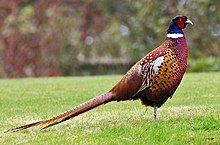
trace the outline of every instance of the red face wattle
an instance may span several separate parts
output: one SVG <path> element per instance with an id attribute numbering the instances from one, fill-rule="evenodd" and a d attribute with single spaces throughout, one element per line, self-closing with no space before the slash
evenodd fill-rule
<path id="1" fill-rule="evenodd" d="M 184 29 L 186 27 L 187 23 L 186 24 L 187 18 L 186 16 L 181 16 L 183 17 L 179 17 L 175 20 L 174 21 L 179 28 Z"/>

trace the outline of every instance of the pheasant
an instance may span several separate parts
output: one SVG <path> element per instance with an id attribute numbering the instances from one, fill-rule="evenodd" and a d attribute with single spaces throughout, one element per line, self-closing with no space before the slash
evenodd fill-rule
<path id="1" fill-rule="evenodd" d="M 42 129 L 52 126 L 67 120 L 81 114 L 86 112 L 103 104 L 108 103 L 112 101 L 117 101 L 135 100 L 140 99 L 143 105 L 148 106 L 154 107 L 154 118 L 156 121 L 157 115 L 157 108 L 159 108 L 166 102 L 168 98 L 171 98 L 174 93 L 179 85 L 182 79 L 187 67 L 187 61 L 188 49 L 183 31 L 187 24 L 194 24 L 185 16 L 177 16 L 172 19 L 167 30 L 166 40 L 157 48 L 150 52 L 135 64 L 112 89 L 67 111 L 49 119 L 36 122 L 32 123 L 8 130 L 9 131 L 14 132 L 29 128 L 35 126 L 42 126 Z"/>

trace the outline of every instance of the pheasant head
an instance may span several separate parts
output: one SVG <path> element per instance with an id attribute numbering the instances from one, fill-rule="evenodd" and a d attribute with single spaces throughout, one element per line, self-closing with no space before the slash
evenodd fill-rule
<path id="1" fill-rule="evenodd" d="M 168 34 L 183 34 L 182 28 L 183 29 L 185 28 L 187 24 L 189 24 L 193 25 L 193 22 L 190 20 L 185 16 L 175 16 L 177 17 L 173 18 L 171 22 L 167 31 Z"/>

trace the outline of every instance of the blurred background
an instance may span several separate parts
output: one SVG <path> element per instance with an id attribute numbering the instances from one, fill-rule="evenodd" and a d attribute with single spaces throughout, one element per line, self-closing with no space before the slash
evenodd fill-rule
<path id="1" fill-rule="evenodd" d="M 137 1 L 129 0 L 47 0 L 0 0 L 0 77 L 4 78 L 19 77 L 59 76 L 86 75 L 119 74 L 126 72 L 132 65 L 150 51 L 158 46 L 165 38 L 167 28 L 171 19 L 177 15 L 186 15 L 194 22 L 194 26 L 189 26 L 184 30 L 190 50 L 188 72 L 213 71 L 220 71 L 220 4 L 219 0 L 179 0 L 175 1 L 171 0 L 163 1 L 157 0 L 153 1 L 149 0 L 139 0 Z"/>

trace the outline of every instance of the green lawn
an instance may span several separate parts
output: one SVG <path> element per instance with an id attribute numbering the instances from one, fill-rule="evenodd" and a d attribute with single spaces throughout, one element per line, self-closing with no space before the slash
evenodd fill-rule
<path id="1" fill-rule="evenodd" d="M 14 133 L 3 133 L 8 129 L 38 120 L 47 118 L 66 110 L 95 96 L 110 89 L 116 82 L 120 80 L 121 76 L 74 77 L 43 78 L 29 79 L 0 79 L 0 144 L 92 144 L 147 144 L 220 144 L 220 73 L 187 73 L 183 81 L 171 100 L 170 99 L 158 110 L 159 119 L 155 122 L 153 119 L 153 109 L 142 106 L 140 101 L 114 102 L 102 106 L 68 121 L 42 131 L 37 127 Z"/>

